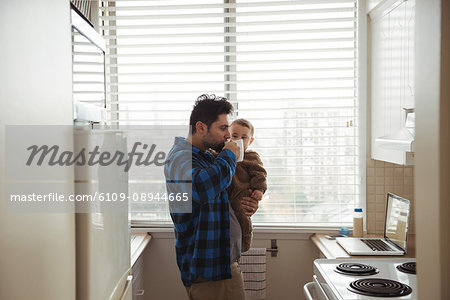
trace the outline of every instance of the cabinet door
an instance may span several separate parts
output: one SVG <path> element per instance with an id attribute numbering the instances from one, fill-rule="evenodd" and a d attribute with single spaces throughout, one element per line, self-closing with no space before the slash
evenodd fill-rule
<path id="1" fill-rule="evenodd" d="M 144 299 L 144 277 L 143 262 L 143 258 L 141 255 L 132 268 L 133 280 L 132 287 L 133 285 L 133 295 L 132 299 L 135 300 L 140 300 Z"/>
<path id="2" fill-rule="evenodd" d="M 371 158 L 399 164 L 408 164 L 413 154 L 381 146 L 376 140 L 377 138 L 397 133 L 404 128 L 406 114 L 405 109 L 414 108 L 414 0 L 406 1 L 384 1 L 384 8 L 377 12 L 371 13 L 371 57 L 370 61 L 371 69 Z"/>

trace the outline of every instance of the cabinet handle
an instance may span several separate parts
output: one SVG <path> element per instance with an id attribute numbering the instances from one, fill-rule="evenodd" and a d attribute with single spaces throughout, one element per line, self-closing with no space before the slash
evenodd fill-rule
<path id="1" fill-rule="evenodd" d="M 137 290 L 134 295 L 137 296 L 143 296 L 145 291 L 146 290 L 140 289 L 142 290 Z"/>
<path id="2" fill-rule="evenodd" d="M 310 283 L 306 283 L 303 287 L 304 293 L 307 298 L 307 300 L 313 300 L 313 299 L 312 295 L 310 291 L 313 287 L 314 286 L 314 282 L 308 282 Z"/>

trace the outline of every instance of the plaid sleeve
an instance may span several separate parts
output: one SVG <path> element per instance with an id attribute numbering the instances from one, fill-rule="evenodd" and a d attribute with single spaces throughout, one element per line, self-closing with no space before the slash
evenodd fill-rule
<path id="1" fill-rule="evenodd" d="M 180 151 L 173 159 L 171 176 L 169 176 L 171 179 L 190 178 L 192 179 L 192 200 L 201 203 L 207 202 L 210 199 L 214 199 L 230 185 L 233 174 L 234 176 L 236 165 L 236 158 L 233 152 L 227 149 L 223 151 L 215 158 L 214 163 L 207 166 L 194 156 L 193 155 L 192 160 L 186 158 L 184 154 Z"/>
<path id="2" fill-rule="evenodd" d="M 201 203 L 206 202 L 210 199 L 214 199 L 230 185 L 233 174 L 234 176 L 236 165 L 236 156 L 229 150 L 223 150 L 215 159 L 214 164 L 205 168 L 200 165 L 197 165 L 193 160 L 192 171 L 192 178 L 193 198 L 195 202 L 197 200 Z"/>

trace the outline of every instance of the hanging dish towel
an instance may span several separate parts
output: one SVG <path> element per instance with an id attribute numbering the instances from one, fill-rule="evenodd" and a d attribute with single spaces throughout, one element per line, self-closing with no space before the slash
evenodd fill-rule
<path id="1" fill-rule="evenodd" d="M 254 299 L 265 299 L 266 293 L 266 248 L 251 248 L 246 252 L 241 254 L 240 263 L 240 267 L 243 275 L 245 294 L 247 300 Z"/>

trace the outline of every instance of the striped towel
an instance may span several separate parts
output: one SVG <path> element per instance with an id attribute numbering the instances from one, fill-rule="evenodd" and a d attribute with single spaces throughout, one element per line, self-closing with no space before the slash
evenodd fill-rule
<path id="1" fill-rule="evenodd" d="M 242 253 L 239 264 L 243 275 L 245 294 L 247 299 L 265 299 L 266 293 L 266 248 L 251 248 L 246 253 Z"/>

